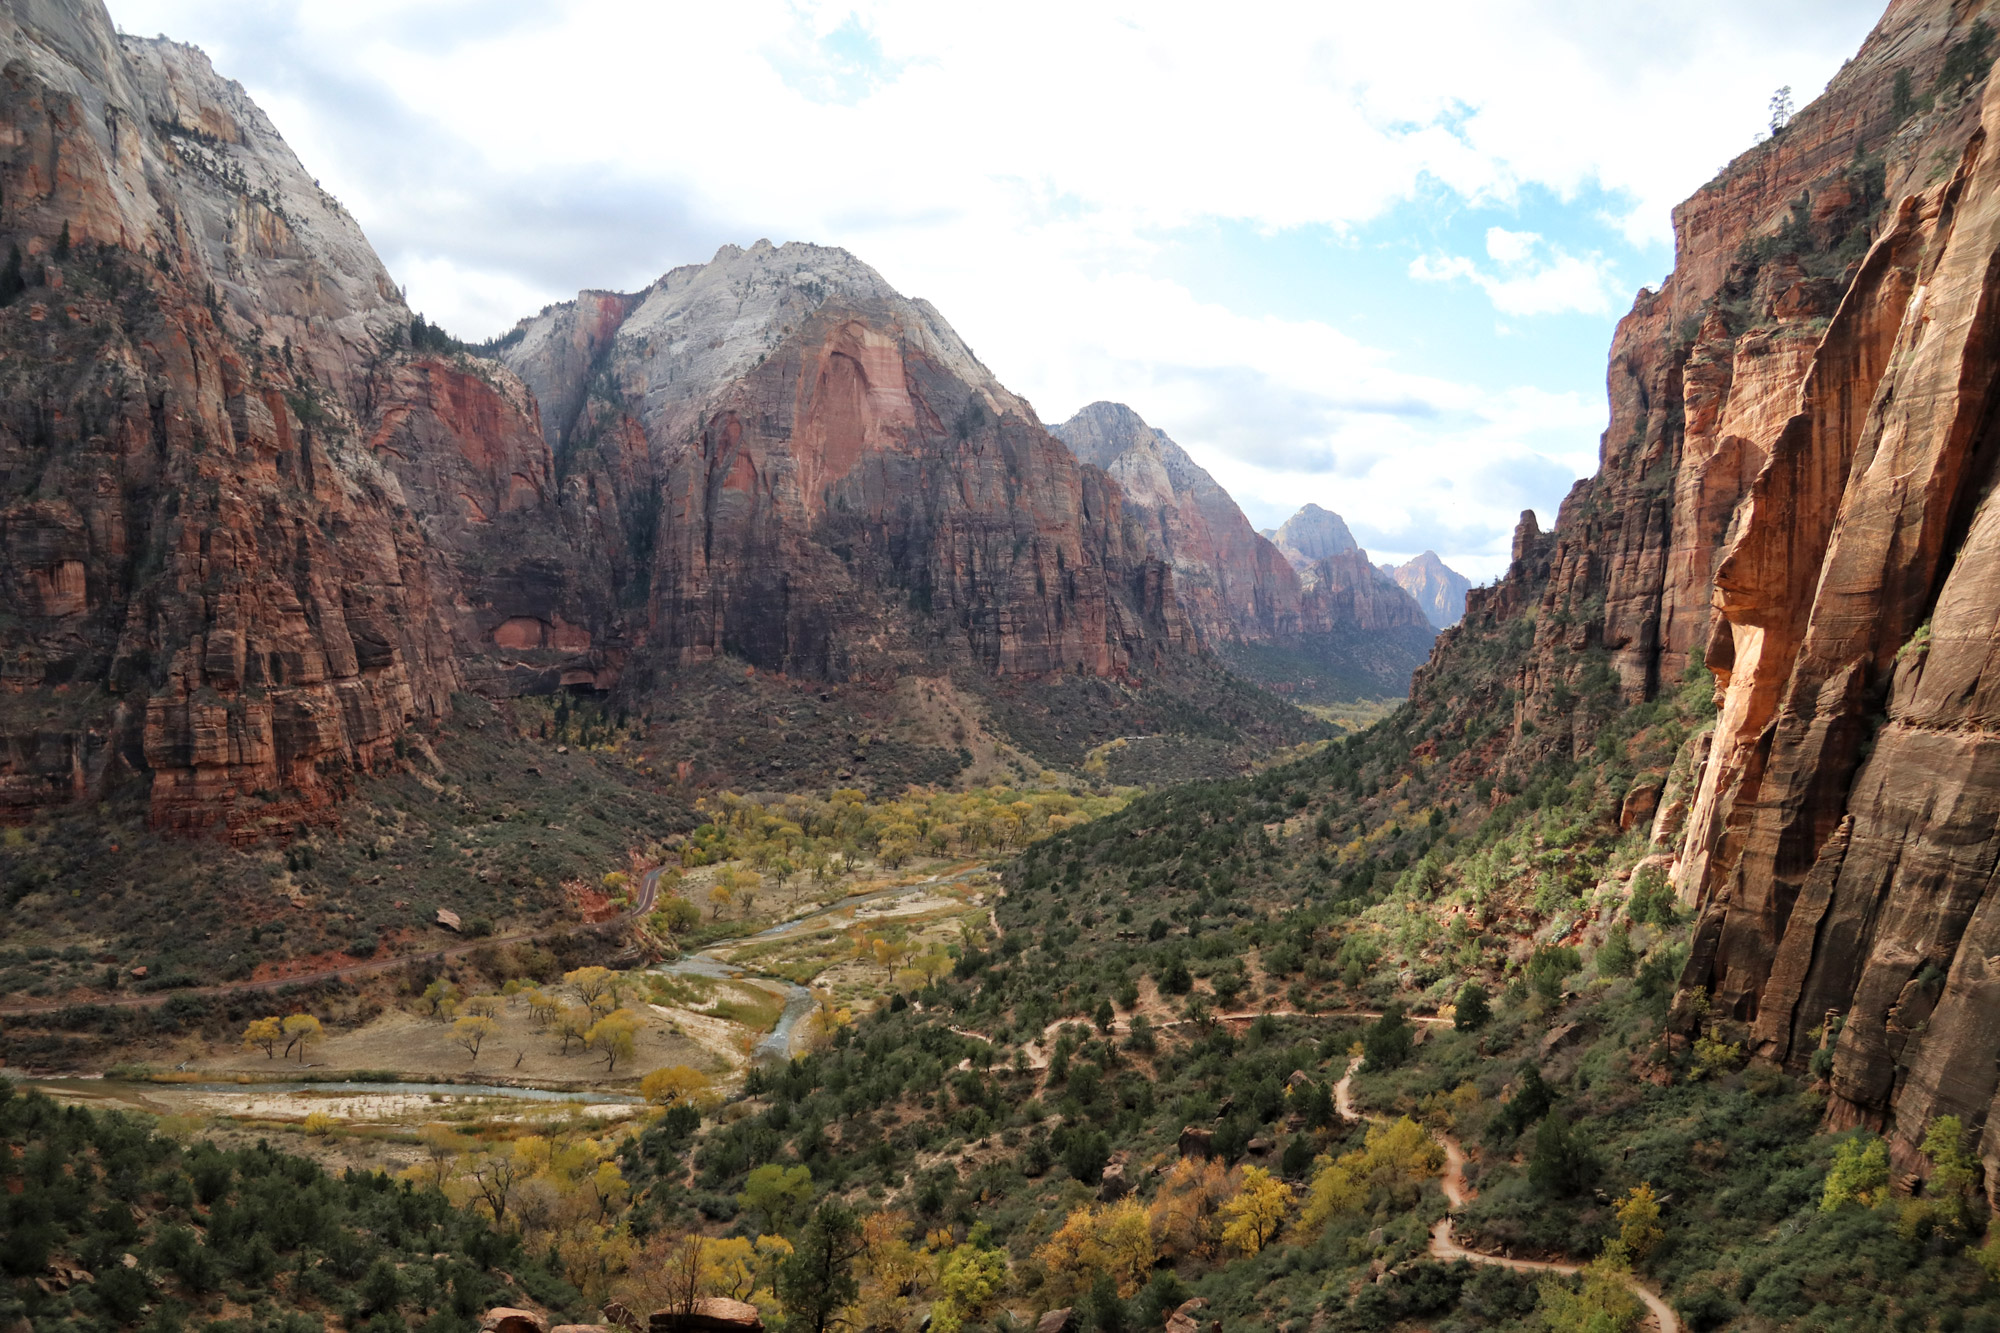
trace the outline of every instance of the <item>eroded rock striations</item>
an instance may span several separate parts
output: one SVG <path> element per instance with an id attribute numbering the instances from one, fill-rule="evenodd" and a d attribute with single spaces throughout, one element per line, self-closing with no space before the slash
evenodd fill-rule
<path id="1" fill-rule="evenodd" d="M 2000 694 L 1992 646 L 2000 598 L 2000 437 L 1993 424 L 2000 343 L 2000 94 L 1990 82 L 1992 5 L 1898 0 L 1823 96 L 1676 211 L 1677 268 L 1660 290 L 1642 292 L 1614 338 L 1609 383 L 1612 411 L 1598 474 L 1574 489 L 1550 535 L 1525 518 L 1508 577 L 1468 596 L 1467 619 L 1484 625 L 1532 613 L 1534 645 L 1518 678 L 1517 730 L 1502 749 L 1502 768 L 1591 744 L 1594 681 L 1637 701 L 1708 669 L 1717 687 L 1719 718 L 1687 751 L 1699 763 L 1690 794 L 1664 801 L 1655 826 L 1698 927 L 1675 1013 L 1682 1034 L 1717 1020 L 1761 1057 L 1801 1069 L 1833 1029 L 1830 1122 L 1887 1128 L 1901 1179 L 1928 1169 L 1917 1147 L 1934 1118 L 1952 1113 L 1977 1132 L 1990 1181 L 2000 1186 L 2000 891 Z M 1435 664 L 1455 652 L 1456 631 L 1445 632 Z"/>
<path id="2" fill-rule="evenodd" d="M 483 348 L 465 348 L 415 318 L 353 220 L 304 170 L 260 111 L 193 47 L 119 36 L 101 5 L 22 0 L 0 11 L 0 231 L 0 348 L 0 819 L 102 795 L 123 777 L 146 783 L 158 826 L 249 839 L 331 817 L 356 776 L 395 762 L 448 714 L 452 695 L 648 688 L 661 675 L 730 654 L 762 669 L 834 681 L 961 670 L 1025 680 L 1087 676 L 1132 687 L 1162 667 L 1198 661 L 1213 611 L 1204 588 L 1198 629 L 1182 606 L 1171 544 L 1153 536 L 1116 481 L 1073 454 L 982 366 L 942 318 L 842 251 L 762 242 L 670 273 L 639 294 L 584 292 Z M 1291 615 L 1309 616 L 1276 560 Z M 1232 587 L 1253 608 L 1275 594 Z"/>

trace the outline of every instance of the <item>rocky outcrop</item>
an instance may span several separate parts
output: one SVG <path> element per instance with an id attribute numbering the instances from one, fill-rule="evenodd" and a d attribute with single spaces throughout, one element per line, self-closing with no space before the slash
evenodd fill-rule
<path id="1" fill-rule="evenodd" d="M 384 763 L 405 728 L 439 713 L 460 681 L 441 609 L 442 567 L 402 506 L 398 479 L 360 446 L 353 428 L 363 384 L 409 316 L 353 221 L 310 180 L 257 109 L 190 47 L 117 37 L 101 7 L 22 4 L 0 14 L 1 225 L 22 256 L 27 289 L 0 313 L 0 574 L 14 626 L 6 647 L 8 763 L 0 795 L 10 811 L 94 794 L 121 771 L 150 776 L 155 821 L 170 828 L 279 829 L 326 808 L 354 773 Z"/>
<path id="2" fill-rule="evenodd" d="M 1102 402 L 1089 405 L 1053 431 L 1085 462 L 1103 468 L 1122 490 L 1134 543 L 1172 568 L 1179 603 L 1195 636 L 1261 682 L 1287 693 L 1330 698 L 1403 694 L 1410 673 L 1428 654 L 1433 633 L 1413 598 L 1369 566 L 1337 515 L 1310 505 L 1285 526 L 1300 543 L 1321 555 L 1309 559 L 1296 547 L 1289 553 L 1253 529 L 1231 497 L 1174 442 L 1123 404 Z"/>
<path id="3" fill-rule="evenodd" d="M 1720 704 L 1714 731 L 1690 744 L 1699 765 L 1691 799 L 1677 790 L 1659 812 L 1683 900 L 1700 913 L 1674 1019 L 1683 1036 L 1718 1020 L 1762 1058 L 1802 1069 L 1835 1017 L 1829 1123 L 1885 1128 L 1901 1181 L 1928 1170 L 1917 1146 L 1934 1118 L 1953 1113 L 1978 1134 L 1990 1180 L 2000 1185 L 2000 990 L 1995 984 L 2000 749 L 1993 740 L 1992 626 L 2000 603 L 2000 533 L 1993 502 L 2000 457 L 1992 424 L 2000 291 L 2000 101 L 1986 77 L 1988 4 L 1898 0 L 1819 100 L 1676 211 L 1677 269 L 1660 290 L 1642 292 L 1614 338 L 1609 384 L 1612 412 L 1598 474 L 1573 490 L 1551 535 L 1524 521 L 1508 577 L 1468 596 L 1467 620 L 1488 625 L 1535 609 L 1534 643 L 1515 681 L 1521 724 L 1505 746 L 1502 769 L 1591 744 L 1593 723 L 1577 699 L 1594 671 L 1634 700 L 1710 675 Z M 1454 630 L 1417 684 L 1447 679 Z"/>
<path id="4" fill-rule="evenodd" d="M 1464 615 L 1465 597 L 1471 585 L 1467 578 L 1445 565 L 1435 552 L 1428 550 L 1399 566 L 1384 565 L 1379 568 L 1415 599 L 1427 619 L 1434 627 L 1442 629 L 1456 623 Z"/>

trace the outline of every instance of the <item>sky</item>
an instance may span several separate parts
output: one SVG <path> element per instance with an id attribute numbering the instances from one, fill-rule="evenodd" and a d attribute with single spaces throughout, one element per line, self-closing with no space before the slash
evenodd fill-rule
<path id="1" fill-rule="evenodd" d="M 1546 528 L 1572 482 L 1596 469 L 1609 336 L 1639 287 L 1659 284 L 1674 262 L 1669 210 L 1755 141 L 1781 84 L 1804 106 L 1880 18 L 1883 0 L 1434 0 L 1417 9 L 1362 0 L 1241 5 L 1022 0 L 1003 6 L 915 0 L 109 0 L 121 29 L 197 43 L 261 104 L 305 164 L 355 215 L 417 310 L 474 341 L 583 288 L 635 289 L 728 243 L 807 241 L 847 247 L 907 295 L 931 299 L 999 379 L 1054 424 L 1098 398 L 1126 402 L 1207 466 L 1259 527 L 1273 527 L 1308 500 L 1340 513 L 1377 560 L 1401 560 L 1429 548 L 1478 582 L 1502 572 L 1518 512 L 1533 507 Z"/>

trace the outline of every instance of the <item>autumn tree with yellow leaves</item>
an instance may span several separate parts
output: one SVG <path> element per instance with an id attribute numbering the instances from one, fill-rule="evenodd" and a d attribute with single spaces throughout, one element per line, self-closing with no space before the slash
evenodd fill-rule
<path id="1" fill-rule="evenodd" d="M 1108 1204 L 1085 1205 L 1071 1212 L 1051 1239 L 1035 1253 L 1059 1299 L 1068 1299 L 1088 1289 L 1097 1274 L 1108 1274 L 1121 1298 L 1130 1299 L 1148 1281 L 1158 1253 L 1148 1212 L 1135 1199 L 1127 1198 Z"/>

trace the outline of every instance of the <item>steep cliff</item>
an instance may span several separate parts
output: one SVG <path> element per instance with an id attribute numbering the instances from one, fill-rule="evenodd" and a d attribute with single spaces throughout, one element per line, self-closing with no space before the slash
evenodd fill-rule
<path id="1" fill-rule="evenodd" d="M 1516 725 L 1486 760 L 1504 776 L 1550 756 L 1586 756 L 1605 713 L 1590 697 L 1595 672 L 1633 702 L 1711 672 L 1720 710 L 1712 731 L 1689 742 L 1691 794 L 1664 806 L 1655 827 L 1683 901 L 1700 913 L 1674 1019 L 1684 1037 L 1714 1025 L 1764 1058 L 1802 1069 L 1824 1037 L 1831 1044 L 1831 1123 L 1886 1126 L 1905 1182 L 1929 1168 L 1917 1148 L 1931 1120 L 1952 1113 L 1978 1132 L 1990 1179 L 2000 1179 L 2000 995 L 1993 978 L 2000 785 L 1989 662 L 1999 593 L 1993 416 L 2000 261 L 2000 103 L 1987 78 L 1994 53 L 1988 4 L 1897 0 L 1823 96 L 1676 211 L 1677 268 L 1659 291 L 1643 291 L 1614 338 L 1609 383 L 1612 412 L 1598 474 L 1573 490 L 1551 535 L 1525 520 L 1508 578 L 1468 596 L 1468 624 L 1532 623 L 1532 640 L 1512 674 Z M 1449 630 L 1416 695 L 1431 705 L 1467 637 Z"/>
<path id="2" fill-rule="evenodd" d="M 1084 462 L 1105 470 L 1124 492 L 1127 513 L 1143 528 L 1143 540 L 1172 565 L 1182 607 L 1196 633 L 1206 642 L 1217 645 L 1235 640 L 1264 641 L 1296 632 L 1301 590 L 1295 574 L 1274 546 L 1254 531 L 1231 497 L 1173 441 L 1123 404 L 1101 402 L 1088 405 L 1052 431 Z"/>
<path id="3" fill-rule="evenodd" d="M 1434 551 L 1427 551 L 1399 566 L 1380 565 L 1381 570 L 1415 599 L 1432 625 L 1441 629 L 1457 622 L 1464 614 L 1465 596 L 1471 585 L 1467 578 L 1444 564 Z"/>
<path id="4" fill-rule="evenodd" d="M 1119 487 L 1097 468 L 1082 465 L 979 362 L 932 307 L 897 295 L 874 271 L 841 250 L 760 242 L 751 248 L 725 247 L 710 264 L 674 270 L 636 298 L 586 295 L 524 323 L 500 353 L 542 401 L 566 405 L 550 431 L 571 485 L 605 497 L 618 514 L 633 587 L 656 662 L 685 667 L 731 653 L 763 668 L 831 680 L 969 663 L 998 676 L 1116 675 L 1193 646 L 1170 568 L 1131 537 Z"/>

